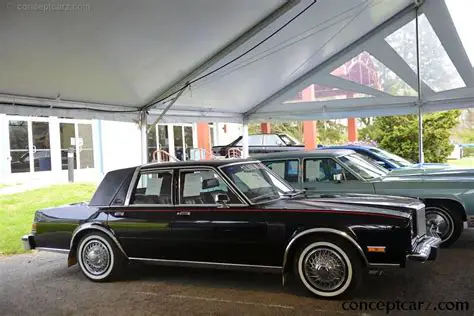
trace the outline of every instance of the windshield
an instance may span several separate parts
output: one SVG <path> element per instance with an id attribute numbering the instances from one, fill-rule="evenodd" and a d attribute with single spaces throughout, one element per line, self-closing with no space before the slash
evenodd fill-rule
<path id="1" fill-rule="evenodd" d="M 279 136 L 286 145 L 302 145 L 302 143 L 297 140 L 289 135 L 281 134 Z"/>
<path id="2" fill-rule="evenodd" d="M 285 194 L 292 192 L 293 188 L 282 179 L 270 172 L 262 163 L 257 162 L 255 163 L 250 163 L 231 165 L 222 168 L 222 170 L 234 183 L 237 187 L 252 203 L 256 203 L 266 201 L 278 199 Z"/>
<path id="3" fill-rule="evenodd" d="M 388 172 L 387 170 L 372 163 L 359 154 L 352 154 L 348 155 L 339 157 L 339 160 L 344 163 L 350 168 L 366 180 L 369 180 L 385 176 Z"/>
<path id="4" fill-rule="evenodd" d="M 399 167 L 407 167 L 413 165 L 413 163 L 399 156 L 380 149 L 378 148 L 370 148 L 370 151 L 390 161 L 395 164 Z"/>

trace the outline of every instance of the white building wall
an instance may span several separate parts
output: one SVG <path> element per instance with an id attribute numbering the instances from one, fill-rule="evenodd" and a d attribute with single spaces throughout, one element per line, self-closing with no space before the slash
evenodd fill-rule
<path id="1" fill-rule="evenodd" d="M 243 125 L 238 123 L 216 123 L 217 126 L 216 135 L 215 145 L 218 146 L 226 145 L 230 143 L 237 138 L 242 135 Z"/>
<path id="2" fill-rule="evenodd" d="M 140 131 L 137 124 L 125 122 L 105 121 L 101 121 L 101 136 L 103 172 L 104 174 L 112 170 L 134 166 L 141 164 L 141 152 Z"/>

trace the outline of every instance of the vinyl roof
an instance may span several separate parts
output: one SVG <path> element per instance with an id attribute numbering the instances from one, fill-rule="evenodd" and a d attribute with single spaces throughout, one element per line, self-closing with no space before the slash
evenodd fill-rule
<path id="1" fill-rule="evenodd" d="M 74 7 L 59 6 L 56 2 L 36 4 L 18 0 L 12 0 L 0 12 L 0 103 L 0 113 L 27 115 L 51 115 L 80 118 L 94 118 L 131 121 L 139 119 L 138 110 L 147 108 L 151 121 L 163 113 L 163 122 L 206 121 L 240 122 L 245 118 L 251 120 L 288 120 L 323 119 L 416 113 L 419 104 L 427 111 L 474 106 L 474 80 L 471 56 L 474 52 L 474 44 L 470 33 L 474 24 L 468 13 L 473 5 L 471 0 L 426 0 L 419 9 L 421 84 L 418 90 L 415 41 L 412 41 L 415 28 L 415 3 L 410 0 L 258 0 L 159 0 L 105 0 L 74 3 Z M 317 87 L 316 97 L 302 99 L 297 96 L 307 87 Z M 182 89 L 182 94 L 168 112 L 163 112 L 174 93 Z M 432 51 L 440 52 L 436 62 L 443 65 L 439 69 L 430 65 Z M 358 72 L 360 79 L 351 77 Z"/>

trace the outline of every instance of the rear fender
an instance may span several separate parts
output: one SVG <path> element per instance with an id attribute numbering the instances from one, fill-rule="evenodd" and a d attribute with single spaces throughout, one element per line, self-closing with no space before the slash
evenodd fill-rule
<path id="1" fill-rule="evenodd" d="M 111 229 L 107 227 L 100 223 L 88 222 L 90 223 L 85 223 L 77 227 L 74 231 L 71 238 L 70 247 L 68 257 L 68 267 L 69 267 L 77 263 L 76 251 L 79 242 L 84 235 L 90 232 L 98 231 L 103 233 L 107 235 L 116 245 L 127 259 L 129 258 L 126 253 Z"/>

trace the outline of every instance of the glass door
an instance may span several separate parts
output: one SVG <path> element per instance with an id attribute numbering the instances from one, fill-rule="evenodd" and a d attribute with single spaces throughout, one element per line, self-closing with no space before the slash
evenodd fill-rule
<path id="1" fill-rule="evenodd" d="M 60 123 L 60 132 L 61 154 L 61 158 L 62 170 L 68 170 L 68 160 L 67 155 L 69 147 L 75 147 L 75 134 L 76 136 L 75 127 L 75 123 Z M 74 169 L 77 169 L 77 156 L 75 151 L 74 154 Z"/>
<path id="2" fill-rule="evenodd" d="M 185 160 L 189 160 L 191 156 L 191 149 L 194 148 L 193 129 L 193 127 L 191 126 L 183 126 L 184 136 L 185 157 Z"/>
<path id="3" fill-rule="evenodd" d="M 49 121 L 33 121 L 26 119 L 23 120 L 9 120 L 9 127 L 10 153 L 10 161 L 11 173 L 37 172 L 42 171 L 51 171 L 51 152 L 49 126 Z"/>
<path id="4" fill-rule="evenodd" d="M 28 121 L 14 121 L 10 120 L 9 123 L 10 154 L 10 161 L 11 173 L 16 173 L 29 172 L 31 171 L 29 155 L 30 155 L 29 136 L 29 126 Z"/>
<path id="5" fill-rule="evenodd" d="M 76 144 L 77 152 L 79 153 L 78 158 L 80 169 L 85 169 L 94 168 L 94 160 L 93 143 L 92 124 L 82 124 L 78 123 L 78 138 Z"/>
<path id="6" fill-rule="evenodd" d="M 35 172 L 40 171 L 51 171 L 51 148 L 50 144 L 49 123 L 47 122 L 38 122 L 35 121 L 31 122 L 32 128 L 32 147 L 33 167 Z"/>
<path id="7" fill-rule="evenodd" d="M 92 124 L 82 123 L 78 123 L 60 122 L 60 132 L 61 152 L 62 170 L 68 170 L 68 161 L 67 154 L 70 147 L 74 147 L 74 169 L 89 169 L 95 167 L 94 161 L 93 138 Z"/>
<path id="8" fill-rule="evenodd" d="M 176 158 L 182 161 L 185 160 L 184 146 L 183 127 L 178 125 L 174 125 L 173 128 L 174 149 L 175 154 L 174 155 Z"/>

